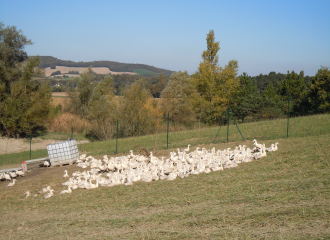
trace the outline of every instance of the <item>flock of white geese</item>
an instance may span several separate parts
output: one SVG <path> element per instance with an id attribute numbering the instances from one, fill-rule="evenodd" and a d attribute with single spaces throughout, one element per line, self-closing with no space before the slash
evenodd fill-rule
<path id="1" fill-rule="evenodd" d="M 79 157 L 76 166 L 84 169 L 87 168 L 90 170 L 82 171 L 76 171 L 72 173 L 71 177 L 65 169 L 63 177 L 69 179 L 61 185 L 67 186 L 67 190 L 63 190 L 58 194 L 72 193 L 72 190 L 79 188 L 88 189 L 98 188 L 99 186 L 106 187 L 110 187 L 122 184 L 126 186 L 132 185 L 138 181 L 150 182 L 160 180 L 174 180 L 178 177 L 182 178 L 197 174 L 223 170 L 236 167 L 243 162 L 249 162 L 266 156 L 267 152 L 276 151 L 278 143 L 272 144 L 268 149 L 264 144 L 260 144 L 254 139 L 254 148 L 250 149 L 244 145 L 240 145 L 234 149 L 228 148 L 224 150 L 216 150 L 214 147 L 210 150 L 197 148 L 193 151 L 189 150 L 190 143 L 186 149 L 171 152 L 168 158 L 162 157 L 160 158 L 153 156 L 151 152 L 149 157 L 138 155 L 134 155 L 132 149 L 129 155 L 108 158 L 105 154 L 102 160 L 84 154 Z M 44 198 L 51 198 L 54 194 L 54 189 L 48 186 L 38 193 L 45 193 Z M 30 192 L 26 191 L 26 197 L 30 196 Z"/>

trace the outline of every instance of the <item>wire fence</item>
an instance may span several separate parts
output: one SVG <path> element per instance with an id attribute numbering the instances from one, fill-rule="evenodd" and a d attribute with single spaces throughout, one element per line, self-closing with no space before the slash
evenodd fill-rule
<path id="1" fill-rule="evenodd" d="M 56 141 L 62 141 L 70 138 L 78 140 L 78 148 L 81 153 L 85 153 L 97 155 L 112 154 L 124 154 L 129 152 L 129 150 L 139 151 L 139 147 L 144 148 L 148 151 L 157 151 L 169 149 L 185 147 L 189 144 L 193 146 L 234 142 L 240 142 L 251 141 L 255 139 L 261 140 L 278 139 L 289 137 L 301 137 L 315 135 L 320 135 L 330 133 L 330 119 L 329 114 L 290 118 L 290 127 L 289 126 L 289 118 L 276 119 L 245 123 L 237 123 L 234 114 L 228 108 L 226 113 L 217 125 L 207 125 L 197 121 L 193 125 L 187 126 L 170 120 L 170 113 L 155 127 L 154 131 L 147 133 L 139 130 L 133 137 L 121 129 L 128 129 L 121 125 L 121 121 L 116 119 L 111 138 L 104 141 L 92 141 L 87 144 L 79 144 L 80 140 L 86 140 L 85 136 L 80 129 L 75 130 L 73 125 L 65 131 L 50 134 L 56 134 Z M 46 149 L 36 151 L 33 147 L 33 142 L 34 136 L 30 134 L 29 139 L 30 145 L 30 151 L 16 154 L 13 158 L 24 160 L 47 157 L 47 153 Z M 0 154 L 0 164 L 2 157 Z M 10 160 L 10 156 L 5 159 Z"/>

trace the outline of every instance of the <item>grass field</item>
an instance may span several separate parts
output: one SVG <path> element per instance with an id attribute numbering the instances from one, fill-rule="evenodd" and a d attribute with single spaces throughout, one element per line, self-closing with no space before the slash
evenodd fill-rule
<path id="1" fill-rule="evenodd" d="M 214 146 L 219 149 L 245 144 L 252 148 L 251 140 L 255 138 L 268 146 L 276 141 L 280 143 L 278 152 L 269 153 L 267 157 L 248 163 L 241 163 L 238 168 L 206 174 L 193 175 L 183 179 L 178 178 L 173 181 L 139 182 L 130 187 L 120 186 L 90 190 L 76 189 L 69 195 L 58 195 L 59 191 L 66 189 L 60 184 L 65 181 L 62 177 L 65 168 L 71 173 L 81 169 L 74 166 L 57 167 L 45 169 L 36 169 L 25 177 L 19 179 L 13 188 L 6 187 L 6 182 L 0 182 L 0 215 L 3 220 L 0 224 L 0 235 L 5 239 L 184 239 L 330 239 L 330 150 L 330 115 L 318 115 L 306 117 L 290 119 L 290 137 L 286 138 L 286 120 L 278 120 L 244 124 L 239 126 L 246 140 L 244 143 L 234 125 L 230 127 L 229 143 L 224 143 L 227 137 L 225 128 L 221 130 L 215 144 L 211 144 L 218 128 L 205 128 L 198 138 L 198 130 L 170 134 L 170 149 L 158 150 L 158 154 L 167 156 L 169 152 L 185 146 L 189 143 L 195 146 L 200 145 L 209 149 Z M 82 145 L 83 151 L 93 155 L 109 154 L 113 151 L 115 142 L 111 141 L 99 142 Z M 154 136 L 145 136 L 138 138 L 119 139 L 119 150 L 127 152 L 135 142 L 152 150 Z M 35 193 L 48 184 L 55 189 L 55 196 L 47 200 L 40 196 L 25 198 L 24 193 L 28 190 Z M 158 141 L 160 146 L 166 146 L 166 136 L 161 135 Z M 0 155 L 0 163 L 4 161 L 3 155 Z"/>

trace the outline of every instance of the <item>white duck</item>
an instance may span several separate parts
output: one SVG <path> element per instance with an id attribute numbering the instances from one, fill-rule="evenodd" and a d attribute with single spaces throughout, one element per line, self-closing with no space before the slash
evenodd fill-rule
<path id="1" fill-rule="evenodd" d="M 10 186 L 8 187 L 14 186 L 16 181 L 18 180 L 14 179 L 13 178 L 13 182 L 8 184 L 7 186 Z"/>
<path id="2" fill-rule="evenodd" d="M 192 145 L 188 144 L 187 148 L 182 151 L 184 152 L 188 152 L 189 151 L 189 147 Z"/>
<path id="3" fill-rule="evenodd" d="M 67 190 L 63 190 L 58 194 L 71 193 L 72 191 L 70 185 L 69 185 Z"/>
<path id="4" fill-rule="evenodd" d="M 48 193 L 43 197 L 46 199 L 51 197 L 55 194 L 53 193 L 54 191 L 52 188 L 49 193 Z"/>
<path id="5" fill-rule="evenodd" d="M 64 173 L 63 177 L 66 178 L 64 177 L 69 177 L 67 170 L 65 170 Z"/>
<path id="6" fill-rule="evenodd" d="M 263 145 L 262 144 L 258 144 L 256 139 L 253 140 L 253 141 L 256 148 L 261 149 L 263 148 Z"/>
<path id="7" fill-rule="evenodd" d="M 48 187 L 44 188 L 40 191 L 38 192 L 41 193 L 45 193 L 51 190 L 51 187 L 50 186 L 46 186 Z"/>

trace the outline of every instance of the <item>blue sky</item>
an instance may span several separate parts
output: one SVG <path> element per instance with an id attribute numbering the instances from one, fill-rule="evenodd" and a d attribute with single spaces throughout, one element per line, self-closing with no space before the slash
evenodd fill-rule
<path id="1" fill-rule="evenodd" d="M 307 1 L 303 0 L 252 1 L 192 1 L 156 1 L 129 1 L 123 0 L 119 1 L 101 0 L 88 1 L 80 0 L 34 1 L 0 0 L 0 20 L 6 26 L 16 26 L 21 32 L 35 43 L 25 49 L 29 55 L 43 55 L 52 56 L 63 60 L 84 61 L 107 60 L 128 63 L 139 63 L 146 64 L 175 71 L 186 70 L 191 74 L 197 71 L 198 66 L 201 61 L 201 54 L 206 48 L 206 34 L 213 28 L 215 35 L 215 39 L 220 42 L 219 65 L 224 66 L 232 59 L 237 60 L 239 65 L 239 74 L 245 72 L 251 76 L 261 74 L 267 74 L 271 71 L 285 73 L 293 70 L 297 72 L 304 70 L 306 75 L 314 75 L 321 66 L 330 66 L 330 0 Z"/>

